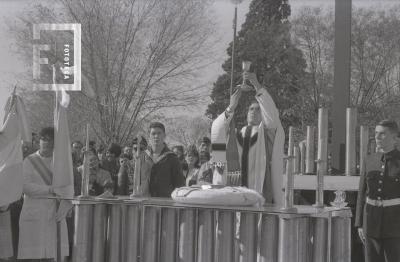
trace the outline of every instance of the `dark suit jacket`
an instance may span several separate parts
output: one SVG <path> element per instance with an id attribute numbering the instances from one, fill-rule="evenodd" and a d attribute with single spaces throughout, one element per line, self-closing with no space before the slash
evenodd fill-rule
<path id="1" fill-rule="evenodd" d="M 374 154 L 367 156 L 365 163 L 365 173 L 361 175 L 360 179 L 359 192 L 357 201 L 355 227 L 363 227 L 364 232 L 367 236 L 377 238 L 385 238 L 400 237 L 400 205 L 385 207 L 379 207 L 370 205 L 365 203 L 366 197 L 377 200 L 385 200 L 389 199 L 400 198 L 400 151 L 394 150 L 384 155 L 382 154 Z"/>

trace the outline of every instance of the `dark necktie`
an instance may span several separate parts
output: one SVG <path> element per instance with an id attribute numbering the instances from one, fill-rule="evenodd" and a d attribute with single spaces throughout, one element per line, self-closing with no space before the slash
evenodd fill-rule
<path id="1" fill-rule="evenodd" d="M 248 166 L 249 158 L 250 140 L 251 136 L 252 126 L 247 126 L 245 130 L 245 132 L 243 142 L 243 147 L 241 163 L 242 163 L 241 167 L 242 179 L 242 186 L 248 187 Z"/>

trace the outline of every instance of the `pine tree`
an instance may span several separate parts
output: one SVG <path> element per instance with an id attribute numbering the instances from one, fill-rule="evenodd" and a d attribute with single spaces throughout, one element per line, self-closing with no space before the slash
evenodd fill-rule
<path id="1" fill-rule="evenodd" d="M 287 0 L 253 0 L 250 5 L 250 8 L 242 28 L 238 33 L 235 50 L 234 81 L 234 85 L 240 84 L 242 80 L 242 61 L 247 60 L 252 62 L 251 70 L 257 74 L 259 80 L 268 90 L 272 96 L 279 110 L 284 127 L 291 125 L 298 125 L 301 119 L 299 107 L 301 107 L 301 99 L 299 99 L 299 92 L 305 86 L 307 78 L 306 67 L 306 63 L 302 56 L 302 52 L 291 43 L 290 26 L 288 19 L 290 12 L 290 7 Z M 229 57 L 222 66 L 225 72 L 224 74 L 219 76 L 213 87 L 211 95 L 212 102 L 208 107 L 206 114 L 213 119 L 223 112 L 229 104 L 232 42 L 227 50 Z M 255 92 L 248 92 L 243 95 L 236 112 L 236 121 L 239 126 L 244 125 L 246 120 L 247 107 L 250 101 L 254 99 Z"/>

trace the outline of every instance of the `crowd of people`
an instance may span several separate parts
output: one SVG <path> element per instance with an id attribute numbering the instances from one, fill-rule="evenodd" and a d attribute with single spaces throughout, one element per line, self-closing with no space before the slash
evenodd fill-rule
<path id="1" fill-rule="evenodd" d="M 170 149 L 166 143 L 166 130 L 164 125 L 158 121 L 150 124 L 148 138 L 142 137 L 135 137 L 131 143 L 122 146 L 112 142 L 108 147 L 96 146 L 95 141 L 90 141 L 88 150 L 81 141 L 75 140 L 71 144 L 75 197 L 82 194 L 82 176 L 84 172 L 84 163 L 86 158 L 89 175 L 89 195 L 94 197 L 127 196 L 133 193 L 143 196 L 162 197 L 170 197 L 173 189 L 187 185 L 191 186 L 197 184 L 208 184 L 212 182 L 212 172 L 209 164 L 210 158 L 211 140 L 207 137 L 201 138 L 196 145 L 189 145 L 186 149 L 181 145 L 175 145 Z M 47 127 L 42 129 L 37 136 L 38 142 L 23 145 L 24 159 L 24 198 L 17 202 L 10 205 L 7 210 L 11 210 L 14 252 L 21 260 L 38 261 L 32 258 L 55 257 L 55 232 L 48 229 L 56 229 L 51 225 L 56 223 L 57 212 L 53 200 L 44 198 L 57 195 L 57 189 L 51 185 L 52 175 L 52 153 L 54 149 L 54 127 Z M 73 241 L 73 218 L 71 214 L 62 221 L 62 244 L 61 251 L 63 257 L 71 253 L 72 243 L 66 244 L 67 239 Z M 140 172 L 139 179 L 139 192 L 135 191 L 135 172 Z M 33 212 L 38 216 L 34 218 L 36 226 L 32 227 Z M 137 164 L 140 160 L 140 169 L 137 168 Z M 54 219 L 49 221 L 50 216 Z"/>
<path id="2" fill-rule="evenodd" d="M 75 195 L 85 195 L 82 178 L 86 170 L 88 174 L 88 194 L 97 197 L 106 197 L 136 195 L 154 197 L 170 197 L 174 189 L 180 187 L 207 184 L 230 184 L 220 180 L 238 172 L 240 177 L 236 184 L 253 189 L 264 196 L 266 202 L 281 206 L 282 196 L 283 152 L 284 133 L 275 104 L 268 92 L 257 80 L 255 74 L 245 72 L 245 77 L 249 80 L 256 90 L 255 100 L 250 103 L 247 114 L 247 125 L 237 130 L 232 124 L 233 116 L 243 90 L 239 88 L 232 95 L 228 108 L 214 120 L 212 127 L 213 144 L 209 137 L 204 137 L 195 145 L 189 145 L 186 149 L 181 145 L 175 145 L 170 149 L 166 142 L 166 128 L 161 122 L 151 123 L 146 137 L 136 137 L 130 144 L 120 145 L 113 143 L 107 146 L 98 145 L 91 140 L 86 150 L 80 140 L 73 141 L 71 145 Z M 55 261 L 56 223 L 61 225 L 60 238 L 61 245 L 58 249 L 63 257 L 68 256 L 71 252 L 74 225 L 72 216 L 66 217 L 58 213 L 57 202 L 50 198 L 56 196 L 58 188 L 52 185 L 52 167 L 54 144 L 54 127 L 45 127 L 36 137 L 31 145 L 23 144 L 24 162 L 23 166 L 24 186 L 24 199 L 12 204 L 8 207 L 0 207 L 0 219 L 5 217 L 4 213 L 10 210 L 12 224 L 14 253 L 23 261 Z M 378 124 L 375 131 L 375 140 L 382 153 L 369 156 L 365 172 L 361 176 L 356 215 L 356 226 L 365 247 L 365 256 L 367 261 L 398 261 L 399 253 L 399 230 L 392 230 L 398 226 L 396 218 L 399 213 L 399 165 L 400 153 L 396 148 L 399 131 L 396 122 L 385 120 Z M 225 162 L 224 175 L 217 164 Z"/>
<path id="3" fill-rule="evenodd" d="M 155 197 L 170 197 L 174 189 L 180 187 L 207 184 L 226 184 L 227 174 L 241 173 L 241 178 L 237 185 L 246 186 L 263 195 L 267 203 L 280 204 L 282 193 L 280 184 L 283 165 L 283 149 L 284 135 L 277 108 L 269 93 L 258 81 L 255 73 L 245 72 L 244 77 L 252 84 L 256 91 L 255 100 L 251 103 L 247 115 L 247 125 L 241 129 L 232 128 L 231 121 L 240 97 L 245 90 L 239 86 L 231 98 L 230 105 L 213 123 L 212 128 L 214 135 L 212 147 L 210 138 L 204 137 L 195 145 L 189 145 L 186 149 L 181 145 L 174 146 L 170 149 L 166 142 L 166 128 L 161 122 L 151 123 L 146 137 L 136 137 L 130 144 L 120 145 L 113 143 L 107 146 L 98 145 L 92 140 L 86 149 L 81 141 L 73 141 L 71 145 L 75 195 L 81 195 L 86 189 L 82 190 L 82 177 L 84 173 L 89 172 L 89 182 L 88 195 L 100 197 L 111 197 L 115 195 L 137 195 Z M 40 261 L 44 258 L 50 261 L 55 257 L 55 231 L 57 222 L 61 224 L 61 257 L 69 256 L 67 239 L 72 242 L 72 218 L 67 219 L 67 224 L 52 198 L 60 188 L 52 186 L 52 167 L 54 144 L 54 127 L 46 127 L 38 135 L 32 148 L 25 144 L 23 150 L 25 159 L 23 168 L 24 184 L 23 192 L 25 196 L 20 219 L 17 212 L 21 209 L 21 202 L 17 205 L 11 205 L 14 234 L 14 248 L 18 247 L 18 258 Z M 64 233 L 69 223 L 69 238 Z M 225 163 L 226 169 L 220 166 Z M 42 237 L 35 240 L 38 235 Z M 232 145 L 237 147 L 232 150 Z M 19 230 L 19 234 L 14 232 Z"/>
<path id="4" fill-rule="evenodd" d="M 84 155 L 86 154 L 89 165 L 89 195 L 95 196 L 99 196 L 107 192 L 113 195 L 131 195 L 134 191 L 134 182 L 136 162 L 140 160 L 140 182 L 141 190 L 140 194 L 144 196 L 163 197 L 169 197 L 174 188 L 186 185 L 188 186 L 212 182 L 211 172 L 206 172 L 206 164 L 210 159 L 210 151 L 211 141 L 207 136 L 198 141 L 197 145 L 192 144 L 186 148 L 182 145 L 176 145 L 170 148 L 165 142 L 165 128 L 163 124 L 156 122 L 150 125 L 149 135 L 158 137 L 156 138 L 150 138 L 150 144 L 147 143 L 147 138 L 141 137 L 139 146 L 137 137 L 130 143 L 122 146 L 112 142 L 109 146 L 105 147 L 101 145 L 98 148 L 93 141 L 89 144 L 89 149 L 87 153 L 82 142 L 77 140 L 72 143 L 72 154 L 74 174 L 74 187 L 75 195 L 80 195 L 82 180 Z M 165 170 L 171 170 L 169 178 L 165 174 Z M 154 136 L 153 132 L 161 132 Z M 167 189 L 166 185 L 170 185 Z"/>
<path id="5" fill-rule="evenodd" d="M 140 136 L 123 146 L 113 143 L 106 147 L 101 145 L 97 147 L 92 140 L 86 149 L 81 141 L 73 141 L 71 145 L 75 195 L 84 194 L 82 178 L 87 169 L 89 176 L 88 194 L 92 196 L 105 197 L 136 195 L 154 197 L 170 197 L 174 189 L 184 186 L 221 183 L 221 168 L 217 163 L 226 162 L 225 178 L 240 171 L 240 180 L 237 184 L 254 190 L 263 195 L 266 202 L 281 206 L 282 196 L 283 154 L 284 133 L 275 104 L 268 92 L 258 81 L 254 73 L 245 73 L 245 77 L 249 80 L 256 90 L 255 100 L 250 104 L 247 115 L 247 125 L 241 129 L 233 128 L 232 121 L 234 112 L 243 90 L 239 88 L 232 94 L 229 107 L 214 121 L 212 127 L 212 145 L 210 138 L 204 137 L 195 145 L 189 145 L 186 149 L 181 145 L 175 145 L 170 149 L 166 143 L 166 128 L 161 122 L 154 122 L 150 124 L 147 138 Z M 62 257 L 68 256 L 73 238 L 73 219 L 65 217 L 54 198 L 60 189 L 52 185 L 53 171 L 54 127 L 47 127 L 42 129 L 38 136 L 38 143 L 32 143 L 33 149 L 24 143 L 23 184 L 24 199 L 5 207 L 0 207 L 0 219 L 5 218 L 4 213 L 10 211 L 13 232 L 14 254 L 25 261 L 54 261 L 58 249 Z M 360 237 L 364 244 L 366 261 L 380 261 L 393 262 L 399 259 L 400 234 L 397 216 L 400 212 L 400 153 L 397 148 L 398 137 L 400 129 L 394 121 L 385 120 L 377 124 L 375 131 L 375 137 L 378 153 L 367 157 L 365 170 L 361 175 L 356 214 L 356 224 Z M 60 226 L 60 248 L 55 248 L 57 222 Z M 0 234 L 0 248 L 3 240 Z M 69 236 L 65 233 L 69 228 Z M 237 146 L 233 151 L 232 145 Z"/>

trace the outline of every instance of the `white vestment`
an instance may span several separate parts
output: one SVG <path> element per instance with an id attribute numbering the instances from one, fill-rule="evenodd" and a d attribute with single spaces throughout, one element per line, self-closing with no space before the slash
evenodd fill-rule
<path id="1" fill-rule="evenodd" d="M 266 168 L 271 167 L 271 183 L 273 202 L 277 205 L 281 206 L 283 202 L 283 158 L 284 156 L 283 151 L 285 135 L 279 116 L 278 110 L 272 98 L 269 94 L 266 89 L 262 88 L 257 91 L 256 98 L 260 106 L 262 121 L 259 126 L 252 126 L 251 135 L 253 137 L 257 134 L 256 140 L 253 146 L 250 147 L 248 161 L 248 187 L 262 194 L 266 171 Z M 211 139 L 213 143 L 217 142 L 221 143 L 223 141 L 227 142 L 227 136 L 229 132 L 229 124 L 234 114 L 228 114 L 224 112 L 213 122 L 212 129 Z M 213 161 L 219 162 L 223 162 L 223 156 L 222 152 L 213 152 Z M 271 140 L 272 144 L 272 151 L 266 153 L 266 138 Z M 242 151 L 239 141 L 237 141 L 239 154 L 239 159 L 241 159 Z M 244 137 L 245 126 L 239 133 Z M 267 153 L 271 154 L 270 160 L 267 160 Z"/>
<path id="2" fill-rule="evenodd" d="M 56 258 L 57 237 L 56 236 L 56 200 L 52 199 L 43 199 L 43 197 L 51 196 L 49 193 L 49 185 L 47 185 L 32 164 L 30 160 L 26 158 L 23 163 L 23 169 L 24 183 L 23 187 L 24 201 L 20 217 L 19 240 L 18 259 Z M 61 221 L 61 253 L 62 257 L 68 256 L 69 252 L 69 248 L 66 222 L 65 219 Z M 40 156 L 39 152 L 35 152 L 42 160 L 49 170 L 53 172 L 52 157 L 47 158 Z M 40 196 L 42 199 L 38 199 Z"/>

